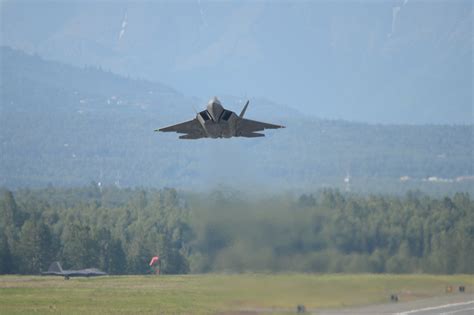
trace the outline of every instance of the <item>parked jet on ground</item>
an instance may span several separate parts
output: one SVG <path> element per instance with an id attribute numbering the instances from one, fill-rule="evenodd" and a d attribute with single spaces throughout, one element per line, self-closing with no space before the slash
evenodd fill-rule
<path id="1" fill-rule="evenodd" d="M 107 273 L 103 272 L 96 268 L 91 268 L 79 270 L 63 270 L 59 262 L 53 262 L 49 267 L 48 271 L 47 272 L 43 272 L 40 274 L 45 275 L 49 275 L 62 276 L 67 280 L 71 277 L 83 277 L 100 276 L 107 275 Z"/>
<path id="2" fill-rule="evenodd" d="M 194 119 L 178 124 L 154 130 L 164 132 L 175 132 L 185 134 L 178 137 L 181 139 L 219 138 L 242 137 L 262 137 L 266 135 L 257 132 L 266 129 L 273 129 L 284 128 L 284 126 L 276 125 L 247 119 L 243 118 L 249 103 L 247 102 L 239 116 L 230 110 L 224 109 L 220 101 L 215 97 L 209 101 L 206 110 L 199 112 Z"/>

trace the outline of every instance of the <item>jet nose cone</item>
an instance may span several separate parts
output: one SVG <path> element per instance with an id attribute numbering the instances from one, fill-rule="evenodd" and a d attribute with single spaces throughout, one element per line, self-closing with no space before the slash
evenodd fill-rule
<path id="1" fill-rule="evenodd" d="M 217 104 L 221 105 L 221 103 L 217 97 L 215 95 L 214 97 L 210 99 L 208 104 Z"/>
<path id="2" fill-rule="evenodd" d="M 209 102 L 207 106 L 207 110 L 210 114 L 215 122 L 216 121 L 217 121 L 223 111 L 223 107 L 217 97 L 213 97 Z"/>

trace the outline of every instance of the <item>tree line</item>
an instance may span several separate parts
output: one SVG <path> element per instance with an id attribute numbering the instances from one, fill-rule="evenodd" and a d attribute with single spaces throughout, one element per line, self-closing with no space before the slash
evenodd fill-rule
<path id="1" fill-rule="evenodd" d="M 298 195 L 286 193 L 255 197 L 237 191 L 219 190 L 204 194 L 178 192 L 174 189 L 157 189 L 103 187 L 93 183 L 89 186 L 74 188 L 50 187 L 39 189 L 2 190 L 0 194 L 0 273 L 36 274 L 47 269 L 51 262 L 60 260 L 64 268 L 97 267 L 111 274 L 144 274 L 153 272 L 148 263 L 152 256 L 160 255 L 163 273 L 238 272 L 275 272 L 290 271 L 311 272 L 440 273 L 474 273 L 474 203 L 467 192 L 441 198 L 434 198 L 419 192 L 410 192 L 403 196 L 350 194 L 328 189 L 311 194 Z"/>
<path id="2" fill-rule="evenodd" d="M 50 263 L 59 259 L 64 268 L 80 268 L 97 267 L 111 274 L 142 274 L 152 272 L 148 265 L 149 260 L 158 253 L 162 258 L 162 271 L 168 273 L 186 273 L 189 269 L 186 257 L 185 238 L 188 226 L 184 223 L 186 209 L 179 206 L 177 192 L 171 189 L 161 191 L 121 189 L 112 188 L 101 190 L 95 183 L 87 187 L 74 189 L 47 188 L 33 191 L 25 189 L 14 193 L 7 190 L 2 191 L 0 203 L 0 273 L 12 273 L 33 274 L 47 270 Z"/>

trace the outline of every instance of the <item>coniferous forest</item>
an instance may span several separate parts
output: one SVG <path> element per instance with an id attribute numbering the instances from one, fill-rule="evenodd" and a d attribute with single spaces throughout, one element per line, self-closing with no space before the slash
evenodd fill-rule
<path id="1" fill-rule="evenodd" d="M 444 197 L 432 197 L 419 192 L 410 192 L 403 196 L 379 195 L 362 195 L 340 192 L 336 190 L 321 190 L 311 194 L 285 194 L 253 196 L 236 191 L 218 190 L 203 194 L 179 192 L 174 189 L 157 189 L 104 187 L 92 182 L 89 186 L 74 188 L 59 188 L 51 186 L 39 189 L 2 190 L 0 194 L 0 274 L 36 274 L 47 269 L 51 261 L 60 261 L 64 268 L 78 268 L 97 267 L 111 274 L 145 274 L 153 272 L 147 264 L 152 256 L 159 255 L 162 262 L 162 272 L 170 274 L 208 272 L 280 272 L 291 271 L 310 272 L 441 273 L 474 273 L 474 202 L 466 192 Z"/>

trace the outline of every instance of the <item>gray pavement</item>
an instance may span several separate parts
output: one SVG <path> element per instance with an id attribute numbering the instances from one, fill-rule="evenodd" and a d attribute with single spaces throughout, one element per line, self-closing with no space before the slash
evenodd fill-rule
<path id="1" fill-rule="evenodd" d="M 447 294 L 443 296 L 407 302 L 396 302 L 384 304 L 367 306 L 366 307 L 331 310 L 310 310 L 312 314 L 325 315 L 365 315 L 378 314 L 415 315 L 432 315 L 437 314 L 452 315 L 474 315 L 474 294 L 464 294 L 458 293 L 456 294 Z"/>

